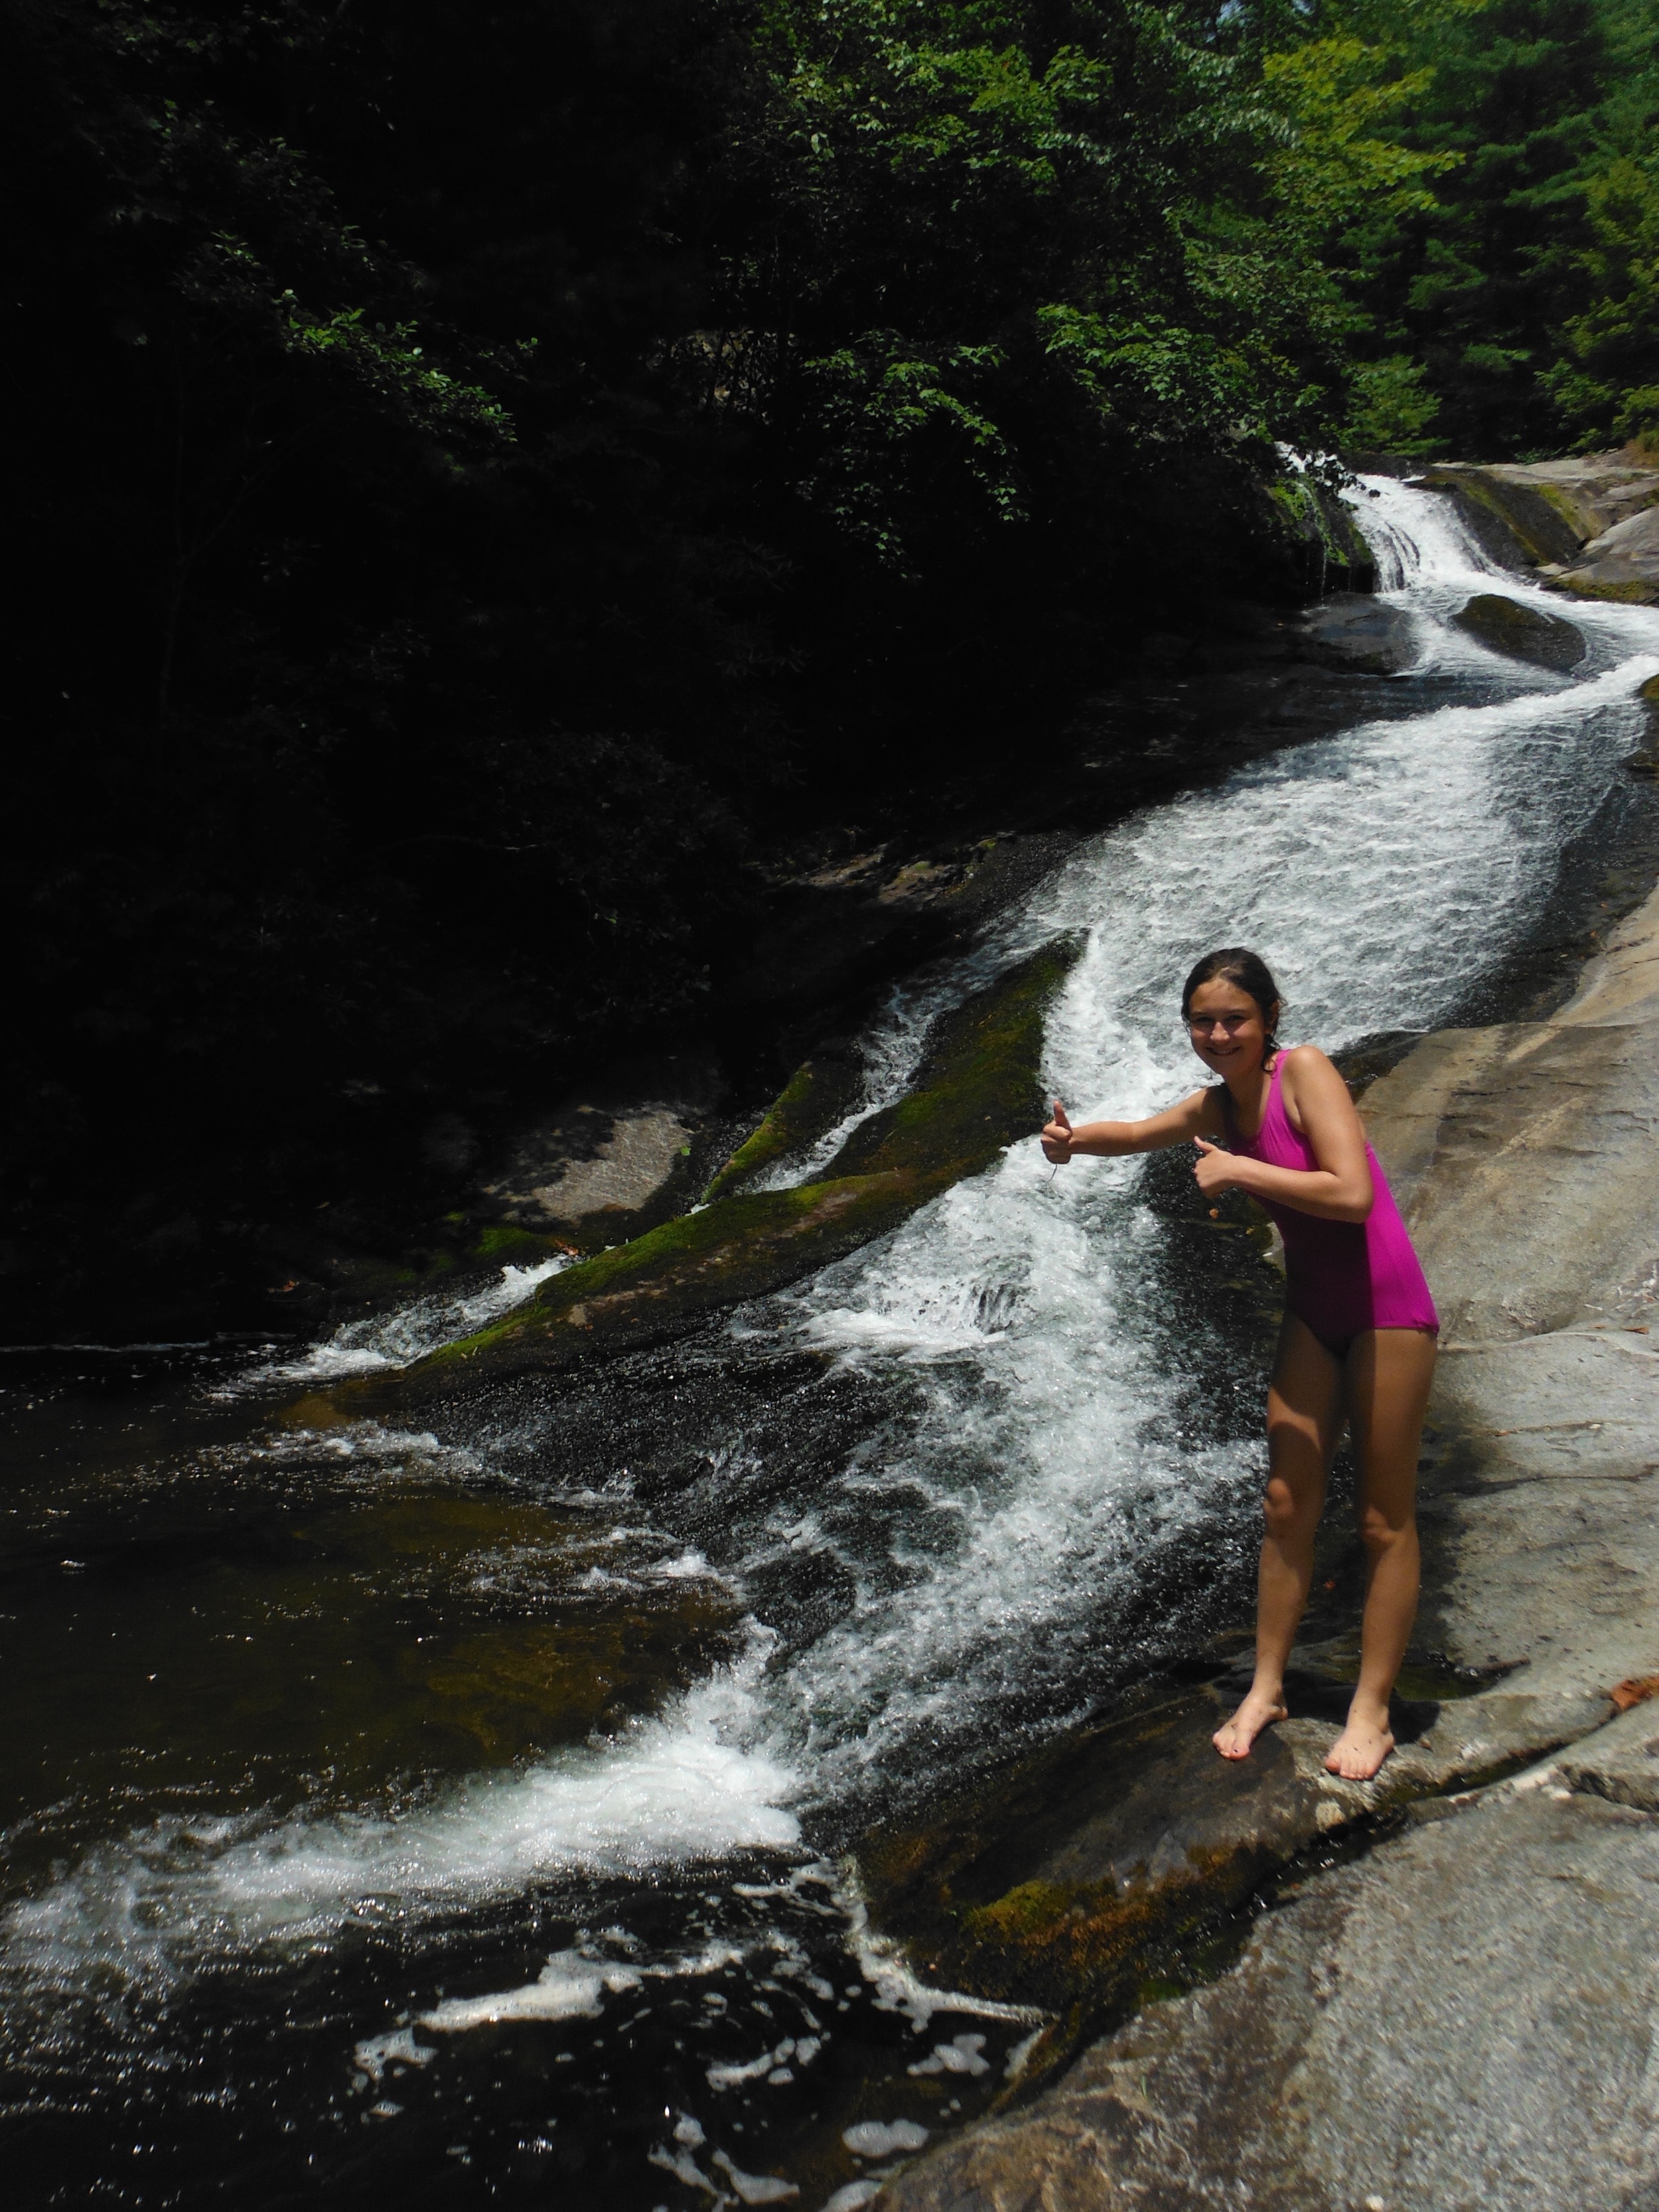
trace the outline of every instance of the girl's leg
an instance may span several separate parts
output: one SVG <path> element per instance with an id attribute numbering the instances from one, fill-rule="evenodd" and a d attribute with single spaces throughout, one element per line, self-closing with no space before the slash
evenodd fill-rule
<path id="1" fill-rule="evenodd" d="M 1326 1482 L 1343 1419 L 1341 1366 L 1301 1320 L 1285 1315 L 1267 1400 L 1269 1472 L 1264 1505 L 1267 1526 L 1260 1561 L 1256 1666 L 1252 1688 L 1234 1715 L 1212 1739 L 1224 1757 L 1243 1758 L 1263 1727 L 1286 1717 L 1282 1698 L 1284 1668 L 1311 1583 L 1315 1533 L 1324 1503 Z"/>
<path id="2" fill-rule="evenodd" d="M 1418 1604 L 1420 1556 L 1414 1516 L 1415 1480 L 1424 1416 L 1436 1358 L 1436 1339 L 1424 1331 L 1388 1328 L 1365 1332 L 1350 1346 L 1344 1380 L 1347 1407 L 1359 1470 L 1359 1530 L 1368 1556 L 1360 1671 L 1346 1729 L 1324 1762 L 1331 1771 L 1350 1779 L 1369 1779 L 1395 1746 L 1389 1726 L 1389 1699 L 1409 1638 Z"/>

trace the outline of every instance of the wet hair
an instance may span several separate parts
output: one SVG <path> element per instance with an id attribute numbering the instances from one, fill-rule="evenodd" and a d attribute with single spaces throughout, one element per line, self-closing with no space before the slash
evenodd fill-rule
<path id="1" fill-rule="evenodd" d="M 1265 1030 L 1264 1060 L 1279 1049 L 1273 1031 L 1276 1013 L 1281 1006 L 1279 990 L 1267 966 L 1256 953 L 1243 947 L 1214 950 L 1200 959 L 1186 978 L 1182 994 L 1182 1019 L 1189 1018 L 1192 1002 L 1197 990 L 1210 981 L 1223 980 L 1234 983 L 1255 1001 L 1261 1013 Z"/>

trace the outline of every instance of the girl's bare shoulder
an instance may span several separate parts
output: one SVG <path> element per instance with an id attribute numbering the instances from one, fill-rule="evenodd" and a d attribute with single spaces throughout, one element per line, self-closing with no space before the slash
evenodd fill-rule
<path id="1" fill-rule="evenodd" d="M 1279 1056 L 1282 1078 L 1289 1078 L 1292 1083 L 1311 1081 L 1316 1085 L 1328 1085 L 1331 1080 L 1342 1085 L 1342 1078 L 1328 1054 L 1316 1046 L 1305 1043 L 1283 1049 Z"/>
<path id="2" fill-rule="evenodd" d="M 1301 1109 L 1304 1104 L 1328 1109 L 1339 1101 L 1351 1105 L 1351 1097 L 1344 1079 L 1328 1054 L 1315 1045 L 1304 1044 L 1285 1048 L 1280 1056 L 1281 1092 L 1294 1127 L 1301 1129 Z"/>

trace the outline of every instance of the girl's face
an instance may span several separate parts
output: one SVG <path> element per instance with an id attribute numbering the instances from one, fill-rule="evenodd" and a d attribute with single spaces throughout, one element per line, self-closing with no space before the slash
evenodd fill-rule
<path id="1" fill-rule="evenodd" d="M 1218 977 L 1200 985 L 1193 995 L 1188 1018 L 1188 1032 L 1194 1049 L 1208 1067 L 1224 1077 L 1244 1075 L 1260 1067 L 1265 1056 L 1267 1028 L 1257 1003 L 1235 982 Z"/>

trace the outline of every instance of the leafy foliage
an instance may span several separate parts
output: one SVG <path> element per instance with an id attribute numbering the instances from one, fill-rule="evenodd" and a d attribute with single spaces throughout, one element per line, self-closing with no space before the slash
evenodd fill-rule
<path id="1" fill-rule="evenodd" d="M 1451 7 L 1424 7 L 1413 0 L 1341 0 L 1295 24 L 1264 70 L 1296 121 L 1296 159 L 1312 161 L 1316 174 L 1299 196 L 1323 226 L 1313 244 L 1353 307 L 1348 337 L 1358 362 L 1347 438 L 1360 448 L 1524 457 L 1641 434 L 1659 422 L 1659 366 L 1651 343 L 1658 26 L 1644 0 L 1463 0 Z"/>

